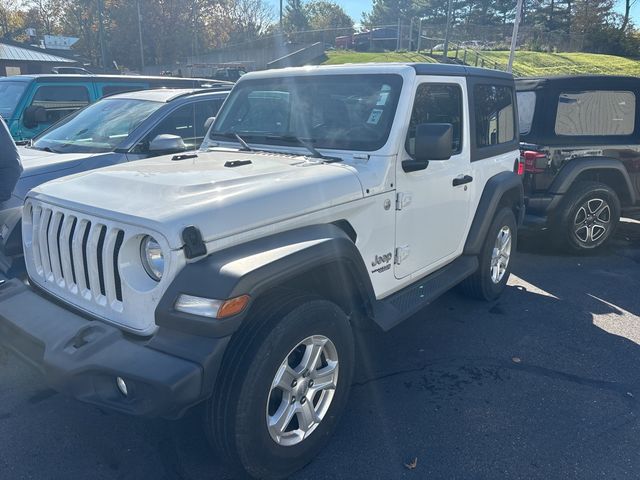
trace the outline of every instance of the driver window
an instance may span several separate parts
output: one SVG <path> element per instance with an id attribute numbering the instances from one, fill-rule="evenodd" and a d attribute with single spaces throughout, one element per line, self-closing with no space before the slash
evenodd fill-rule
<path id="1" fill-rule="evenodd" d="M 197 149 L 202 138 L 198 138 L 199 132 L 203 127 L 196 129 L 195 127 L 198 120 L 196 117 L 195 104 L 189 104 L 181 107 L 171 113 L 156 126 L 149 134 L 146 141 L 146 147 L 157 135 L 166 134 L 180 136 L 183 140 L 188 150 Z M 204 125 L 204 119 L 201 124 Z"/>
<path id="2" fill-rule="evenodd" d="M 462 146 L 462 93 L 459 85 L 431 84 L 425 83 L 418 86 L 406 140 L 405 148 L 409 154 L 413 156 L 415 152 L 415 142 L 416 126 L 425 123 L 450 123 L 453 127 L 452 149 L 454 154 L 460 153 Z"/>

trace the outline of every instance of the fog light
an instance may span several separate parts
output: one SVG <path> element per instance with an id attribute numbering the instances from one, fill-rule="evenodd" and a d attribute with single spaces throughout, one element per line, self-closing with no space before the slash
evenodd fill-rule
<path id="1" fill-rule="evenodd" d="M 128 396 L 128 388 L 126 383 L 124 379 L 120 377 L 116 377 L 116 383 L 119 390 L 125 397 Z"/>

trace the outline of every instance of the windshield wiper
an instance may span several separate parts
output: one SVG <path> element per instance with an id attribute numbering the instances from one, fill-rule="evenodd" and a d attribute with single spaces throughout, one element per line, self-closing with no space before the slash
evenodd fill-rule
<path id="1" fill-rule="evenodd" d="M 266 136 L 265 138 L 269 140 L 280 140 L 284 141 L 295 142 L 301 146 L 305 148 L 311 153 L 312 157 L 319 158 L 325 160 L 327 163 L 340 162 L 343 160 L 341 158 L 337 157 L 326 156 L 320 152 L 308 141 L 294 135 L 284 135 L 280 136 Z"/>
<path id="2" fill-rule="evenodd" d="M 255 152 L 256 150 L 249 145 L 238 133 L 234 132 L 223 132 L 221 133 L 214 133 L 213 135 L 219 136 L 227 138 L 235 138 L 242 147 L 243 150 Z"/>

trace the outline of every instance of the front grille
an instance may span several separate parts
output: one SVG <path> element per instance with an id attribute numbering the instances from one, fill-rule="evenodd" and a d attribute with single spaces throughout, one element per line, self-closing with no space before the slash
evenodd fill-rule
<path id="1" fill-rule="evenodd" d="M 35 272 L 42 282 L 56 284 L 58 288 L 84 300 L 118 312 L 122 311 L 122 290 L 121 279 L 118 269 L 118 255 L 124 236 L 122 229 L 104 224 L 98 220 L 75 214 L 66 213 L 51 206 L 35 203 L 30 207 L 31 225 L 32 253 Z"/>

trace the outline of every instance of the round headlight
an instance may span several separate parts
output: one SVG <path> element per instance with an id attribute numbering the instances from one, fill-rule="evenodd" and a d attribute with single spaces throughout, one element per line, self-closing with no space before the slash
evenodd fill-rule
<path id="1" fill-rule="evenodd" d="M 160 281 L 164 271 L 165 264 L 162 249 L 158 242 L 152 237 L 147 235 L 142 239 L 140 249 L 141 258 L 142 264 L 147 274 L 155 281 Z"/>

